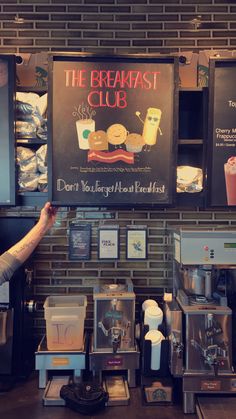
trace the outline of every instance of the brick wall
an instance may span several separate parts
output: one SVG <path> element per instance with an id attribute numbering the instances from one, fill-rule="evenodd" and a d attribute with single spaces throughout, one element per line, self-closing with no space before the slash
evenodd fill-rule
<path id="1" fill-rule="evenodd" d="M 201 0 L 197 2 L 190 0 L 138 0 L 134 1 L 120 0 L 73 0 L 65 2 L 61 0 L 0 0 L 0 53 L 33 52 L 44 50 L 64 50 L 103 53 L 154 53 L 158 52 L 169 53 L 187 50 L 236 48 L 236 2 L 223 0 Z M 171 270 L 171 248 L 168 236 L 169 229 L 174 225 L 182 224 L 187 225 L 236 225 L 236 212 L 231 210 L 202 210 L 198 208 L 178 208 L 151 210 L 133 209 L 129 211 L 122 209 L 111 210 L 104 209 L 61 208 L 58 214 L 56 225 L 41 242 L 34 256 L 34 282 L 33 295 L 41 304 L 41 310 L 35 314 L 35 335 L 44 334 L 45 326 L 43 318 L 42 304 L 47 295 L 55 293 L 86 293 L 89 301 L 87 326 L 92 326 L 93 311 L 92 296 L 92 284 L 95 279 L 100 278 L 109 282 L 112 278 L 122 279 L 132 277 L 138 302 L 150 296 L 159 298 L 162 294 L 163 288 L 171 286 L 172 281 Z M 92 223 L 92 255 L 90 261 L 74 262 L 68 260 L 68 231 L 69 223 L 73 218 Z M 116 261 L 102 262 L 97 259 L 97 228 L 101 222 L 118 224 L 121 232 L 120 241 L 121 250 L 120 259 Z M 135 262 L 125 260 L 125 227 L 129 223 L 148 226 L 148 260 Z M 39 207 L 17 207 L 0 210 L 0 216 L 7 215 L 19 217 L 26 214 L 38 217 Z M 23 18 L 25 23 L 16 23 L 15 19 Z"/>

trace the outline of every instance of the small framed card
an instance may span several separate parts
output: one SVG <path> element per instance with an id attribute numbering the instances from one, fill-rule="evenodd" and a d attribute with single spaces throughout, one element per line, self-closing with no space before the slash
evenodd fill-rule
<path id="1" fill-rule="evenodd" d="M 129 259 L 137 260 L 142 259 L 147 259 L 147 230 L 146 226 L 142 227 L 134 226 L 127 226 L 126 247 L 126 258 Z"/>
<path id="2" fill-rule="evenodd" d="M 98 229 L 98 258 L 101 259 L 118 259 L 119 257 L 119 227 L 117 226 L 103 226 Z"/>
<path id="3" fill-rule="evenodd" d="M 72 260 L 89 260 L 91 256 L 91 225 L 87 224 L 79 225 L 81 224 L 72 224 L 70 225 L 69 234 L 69 259 Z"/>

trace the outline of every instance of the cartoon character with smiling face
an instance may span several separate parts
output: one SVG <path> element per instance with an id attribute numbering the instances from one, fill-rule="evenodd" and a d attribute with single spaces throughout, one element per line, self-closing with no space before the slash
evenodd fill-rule
<path id="1" fill-rule="evenodd" d="M 140 117 L 140 112 L 138 111 L 137 110 L 136 115 L 144 125 L 143 127 L 143 131 L 142 136 L 144 140 L 146 145 L 146 149 L 149 150 L 151 146 L 155 145 L 157 141 L 157 137 L 158 131 L 162 136 L 162 132 L 160 128 L 160 123 L 162 112 L 160 109 L 156 108 L 149 108 L 148 107 L 146 117 L 144 122 Z"/>
<path id="2" fill-rule="evenodd" d="M 107 138 L 109 143 L 115 146 L 115 148 L 120 147 L 126 140 L 128 133 L 125 127 L 121 124 L 112 124 L 107 130 Z"/>

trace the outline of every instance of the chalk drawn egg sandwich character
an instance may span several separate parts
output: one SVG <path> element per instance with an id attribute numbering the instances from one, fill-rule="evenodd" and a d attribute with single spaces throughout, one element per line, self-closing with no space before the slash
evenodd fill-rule
<path id="1" fill-rule="evenodd" d="M 121 124 L 117 124 L 119 123 L 111 125 L 107 130 L 107 133 L 108 143 L 114 146 L 116 147 L 114 148 L 122 148 L 122 144 L 124 144 L 126 140 L 128 133 L 128 132 L 125 127 Z"/>
<path id="2" fill-rule="evenodd" d="M 155 145 L 157 143 L 157 139 L 158 131 L 162 136 L 162 132 L 160 127 L 160 123 L 162 112 L 160 109 L 156 108 L 149 108 L 148 107 L 146 116 L 145 121 L 142 120 L 140 116 L 140 112 L 136 110 L 136 115 L 144 125 L 143 126 L 143 131 L 142 136 L 144 140 L 145 144 L 145 146 L 144 150 L 150 151 L 151 146 Z"/>

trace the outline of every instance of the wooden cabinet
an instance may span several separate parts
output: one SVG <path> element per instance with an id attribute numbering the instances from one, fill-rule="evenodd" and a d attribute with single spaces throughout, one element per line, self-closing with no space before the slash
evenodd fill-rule
<path id="1" fill-rule="evenodd" d="M 206 145 L 207 106 L 207 89 L 197 88 L 183 88 L 179 90 L 179 110 L 178 133 L 178 142 L 177 165 L 179 166 L 186 165 L 201 168 L 203 171 L 203 189 L 201 192 L 189 193 L 182 192 L 177 194 L 176 202 L 177 206 L 203 206 L 205 201 L 205 189 L 206 167 Z"/>

